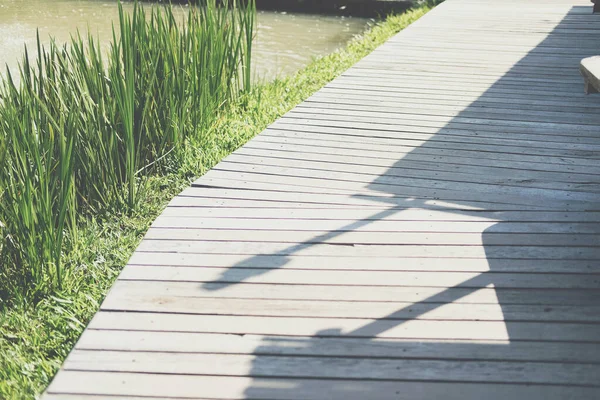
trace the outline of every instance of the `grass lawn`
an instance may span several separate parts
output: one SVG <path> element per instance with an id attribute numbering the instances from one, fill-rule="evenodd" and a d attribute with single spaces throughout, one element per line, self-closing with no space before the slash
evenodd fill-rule
<path id="1" fill-rule="evenodd" d="M 141 204 L 134 213 L 122 213 L 117 210 L 107 211 L 94 219 L 82 221 L 76 238 L 70 238 L 69 249 L 64 256 L 65 273 L 62 288 L 33 305 L 18 305 L 6 306 L 0 312 L 0 399 L 34 398 L 44 390 L 92 316 L 97 310 L 107 292 L 148 228 L 170 199 L 190 184 L 194 178 L 204 173 L 226 156 L 262 131 L 265 127 L 347 69 L 393 35 L 426 13 L 431 7 L 423 5 L 397 16 L 391 16 L 348 44 L 345 48 L 317 60 L 293 76 L 255 87 L 229 107 L 211 128 L 211 132 L 200 141 L 189 141 L 179 154 L 171 159 L 167 174 L 149 177 L 148 189 L 144 192 Z"/>

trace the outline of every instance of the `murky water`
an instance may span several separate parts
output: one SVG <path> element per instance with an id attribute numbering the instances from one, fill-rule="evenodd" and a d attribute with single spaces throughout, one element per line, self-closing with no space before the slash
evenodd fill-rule
<path id="1" fill-rule="evenodd" d="M 8 64 L 11 69 L 16 66 L 22 55 L 25 43 L 32 52 L 35 48 L 36 27 L 43 42 L 48 44 L 50 35 L 60 42 L 64 42 L 78 29 L 83 32 L 88 29 L 100 38 L 102 43 L 106 45 L 112 36 L 111 20 L 117 20 L 117 1 L 100 0 L 0 0 L 0 65 L 4 72 L 4 65 Z M 254 53 L 254 63 L 256 76 L 267 79 L 292 73 L 309 63 L 313 57 L 327 54 L 342 46 L 355 35 L 363 31 L 369 21 L 365 19 L 268 12 L 258 12 L 258 29 Z M 181 6 L 181 13 L 185 12 L 185 7 Z M 126 4 L 126 8 L 131 8 L 132 4 Z"/>

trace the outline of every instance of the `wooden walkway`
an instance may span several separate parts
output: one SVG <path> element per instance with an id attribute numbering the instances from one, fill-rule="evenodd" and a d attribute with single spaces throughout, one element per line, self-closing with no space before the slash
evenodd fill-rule
<path id="1" fill-rule="evenodd" d="M 584 57 L 600 53 L 600 15 L 592 15 L 590 0 L 448 0 L 272 125 L 174 199 L 152 227 L 46 393 L 44 400 L 121 398 L 266 399 L 487 399 L 600 399 L 600 95 L 585 97 L 577 63 Z"/>

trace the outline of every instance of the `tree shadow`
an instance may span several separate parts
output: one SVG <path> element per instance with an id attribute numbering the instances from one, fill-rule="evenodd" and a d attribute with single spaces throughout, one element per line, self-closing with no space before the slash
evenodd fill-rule
<path id="1" fill-rule="evenodd" d="M 508 51 L 503 56 L 516 57 L 514 65 L 434 134 L 412 150 L 401 154 L 391 168 L 368 184 L 353 198 L 380 202 L 388 208 L 307 241 L 270 254 L 253 256 L 225 271 L 219 280 L 203 285 L 205 290 L 217 290 L 258 276 L 266 271 L 258 268 L 265 256 L 274 257 L 269 272 L 285 266 L 290 256 L 349 232 L 365 227 L 413 208 L 469 217 L 492 214 L 497 222 L 480 232 L 488 270 L 476 272 L 469 279 L 438 288 L 431 296 L 361 325 L 361 320 L 345 319 L 342 326 L 323 327 L 310 338 L 272 336 L 256 349 L 250 376 L 255 379 L 244 395 L 250 399 L 342 398 L 409 398 L 413 399 L 506 397 L 521 398 L 539 394 L 552 398 L 589 398 L 600 393 L 600 352 L 595 349 L 599 340 L 600 258 L 598 218 L 588 211 L 600 210 L 599 116 L 600 99 L 583 96 L 583 83 L 575 76 L 579 59 L 590 55 L 587 40 L 600 40 L 600 30 L 584 36 L 569 33 L 579 14 L 591 12 L 591 7 L 572 7 L 559 24 L 524 57 Z M 388 156 L 398 148 L 394 132 L 401 134 L 391 120 L 400 114 L 390 110 L 389 118 L 379 113 L 380 123 L 371 130 L 340 126 L 326 131 L 359 144 L 362 136 L 381 135 L 381 144 L 389 144 Z M 448 273 L 463 271 L 460 263 L 470 257 L 458 255 L 442 259 Z M 437 88 L 438 93 L 452 99 L 458 89 Z M 389 287 L 420 287 L 411 283 L 390 282 Z M 371 83 L 372 90 L 378 90 L 378 83 Z M 332 128 L 324 118 L 322 126 Z"/>

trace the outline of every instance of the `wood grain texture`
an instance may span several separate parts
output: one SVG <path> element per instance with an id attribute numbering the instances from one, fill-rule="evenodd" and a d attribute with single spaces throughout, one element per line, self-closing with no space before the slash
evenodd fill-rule
<path id="1" fill-rule="evenodd" d="M 181 397 L 188 399 L 244 399 L 295 400 L 299 399 L 318 400 L 325 398 L 342 398 L 352 400 L 376 399 L 405 400 L 441 398 L 456 400 L 467 398 L 484 398 L 494 400 L 523 397 L 556 400 L 573 400 L 585 398 L 594 398 L 597 392 L 596 388 L 535 385 L 476 383 L 466 383 L 458 384 L 442 382 L 382 382 L 347 380 L 301 379 L 279 379 L 259 377 L 234 377 L 137 373 L 124 373 L 81 371 L 64 371 L 52 382 L 57 393 L 86 394 L 92 393 L 104 396 L 115 396 L 119 398 L 134 396 L 145 396 L 171 399 Z"/>
<path id="2" fill-rule="evenodd" d="M 257 348 L 261 350 L 255 354 L 299 356 L 329 356 L 354 358 L 361 357 L 376 359 L 464 360 L 530 361 L 534 359 L 538 362 L 571 362 L 587 364 L 597 364 L 600 360 L 600 347 L 593 343 L 527 342 L 515 342 L 508 346 L 502 343 L 481 341 L 474 347 L 472 342 L 461 343 L 448 341 L 420 341 L 397 339 L 368 339 L 341 337 L 321 337 L 246 335 L 235 336 L 224 334 L 190 332 L 130 331 L 88 329 L 77 344 L 77 349 L 88 350 L 131 351 L 155 351 L 179 353 L 236 354 L 253 354 Z M 310 340 L 311 346 L 304 345 Z"/>
<path id="3" fill-rule="evenodd" d="M 153 224 L 45 394 L 44 400 L 151 398 L 290 400 L 441 399 L 595 399 L 600 397 L 600 96 L 584 96 L 579 66 L 581 59 L 598 54 L 600 15 L 593 15 L 588 0 L 448 0 L 393 38 L 281 118 L 174 198 Z"/>

